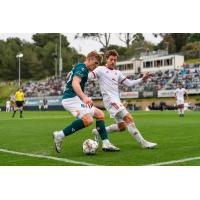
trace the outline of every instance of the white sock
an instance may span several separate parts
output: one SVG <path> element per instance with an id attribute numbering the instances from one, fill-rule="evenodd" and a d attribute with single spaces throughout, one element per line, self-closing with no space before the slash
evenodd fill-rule
<path id="1" fill-rule="evenodd" d="M 136 128 L 134 124 L 130 124 L 128 125 L 127 126 L 128 132 L 135 138 L 137 142 L 141 144 L 144 140 L 144 139 L 137 128 Z"/>
<path id="2" fill-rule="evenodd" d="M 120 129 L 119 129 L 117 124 L 113 124 L 111 125 L 106 127 L 106 129 L 107 133 L 116 132 L 120 131 Z"/>
<path id="3" fill-rule="evenodd" d="M 104 139 L 103 141 L 102 139 L 102 144 L 105 145 L 110 144 L 110 141 L 108 139 Z"/>
<path id="4" fill-rule="evenodd" d="M 63 131 L 58 131 L 59 136 L 62 138 L 66 137 L 65 136 Z"/>
<path id="5" fill-rule="evenodd" d="M 182 109 L 181 114 L 184 114 L 184 109 Z"/>
<path id="6" fill-rule="evenodd" d="M 178 113 L 180 116 L 181 112 L 181 109 L 178 109 Z"/>

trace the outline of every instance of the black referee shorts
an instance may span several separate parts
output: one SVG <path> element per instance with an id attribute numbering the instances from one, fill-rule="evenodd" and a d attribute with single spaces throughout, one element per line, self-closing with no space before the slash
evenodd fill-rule
<path id="1" fill-rule="evenodd" d="M 19 107 L 23 107 L 23 105 L 24 101 L 16 101 L 16 107 L 21 108 Z"/>

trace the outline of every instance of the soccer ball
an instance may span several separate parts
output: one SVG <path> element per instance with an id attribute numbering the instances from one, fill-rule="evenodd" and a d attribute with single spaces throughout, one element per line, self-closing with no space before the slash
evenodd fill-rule
<path id="1" fill-rule="evenodd" d="M 84 141 L 83 146 L 83 152 L 88 155 L 94 155 L 95 154 L 98 147 L 98 143 L 95 141 L 91 139 L 88 139 Z"/>

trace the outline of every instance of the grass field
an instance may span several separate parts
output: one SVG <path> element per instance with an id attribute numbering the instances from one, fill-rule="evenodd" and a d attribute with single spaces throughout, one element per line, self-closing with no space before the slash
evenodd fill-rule
<path id="1" fill-rule="evenodd" d="M 24 118 L 20 119 L 18 112 L 14 119 L 11 118 L 11 113 L 0 112 L 0 166 L 54 166 L 77 165 L 95 165 L 118 166 L 157 165 L 182 165 L 186 166 L 195 165 L 200 165 L 200 112 L 187 112 L 184 118 L 179 118 L 177 114 L 173 111 L 159 112 L 132 112 L 138 128 L 146 139 L 158 143 L 157 149 L 141 149 L 140 147 L 127 131 L 122 133 L 111 133 L 109 136 L 112 143 L 121 148 L 121 152 L 103 152 L 99 147 L 97 154 L 92 156 L 84 155 L 82 151 L 82 144 L 85 139 L 92 138 L 91 131 L 94 125 L 78 132 L 70 136 L 64 140 L 62 152 L 59 154 L 55 152 L 53 148 L 52 133 L 55 130 L 60 130 L 68 124 L 74 119 L 68 112 L 45 112 L 24 112 Z M 106 113 L 106 124 L 108 125 L 114 122 Z M 167 162 L 174 161 L 171 163 Z"/>

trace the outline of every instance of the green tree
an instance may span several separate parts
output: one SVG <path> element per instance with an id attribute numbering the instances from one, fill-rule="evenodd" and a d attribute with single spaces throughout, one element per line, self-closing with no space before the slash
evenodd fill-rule
<path id="1" fill-rule="evenodd" d="M 167 49 L 169 52 L 170 53 L 180 52 L 182 48 L 182 47 L 186 45 L 189 39 L 190 35 L 190 33 L 158 33 L 160 34 L 155 34 L 153 35 L 157 37 L 158 35 L 162 37 L 162 40 L 157 46 L 158 49 Z"/>
<path id="2" fill-rule="evenodd" d="M 133 35 L 134 37 L 134 33 L 120 33 L 118 34 L 117 34 L 119 39 L 124 43 L 125 43 L 125 44 L 128 49 L 131 43 L 134 38 Z"/>
<path id="3" fill-rule="evenodd" d="M 59 40 L 60 34 L 58 33 L 37 33 L 32 36 L 32 40 L 33 39 L 35 45 L 41 47 L 43 47 L 48 44 L 47 43 L 51 41 L 52 42 L 59 44 Z M 69 45 L 69 41 L 68 43 L 67 37 L 61 34 L 62 46 L 63 47 L 68 47 Z"/>
<path id="4" fill-rule="evenodd" d="M 190 34 L 189 38 L 189 42 L 193 42 L 200 41 L 200 33 L 193 33 L 191 34 Z"/>

